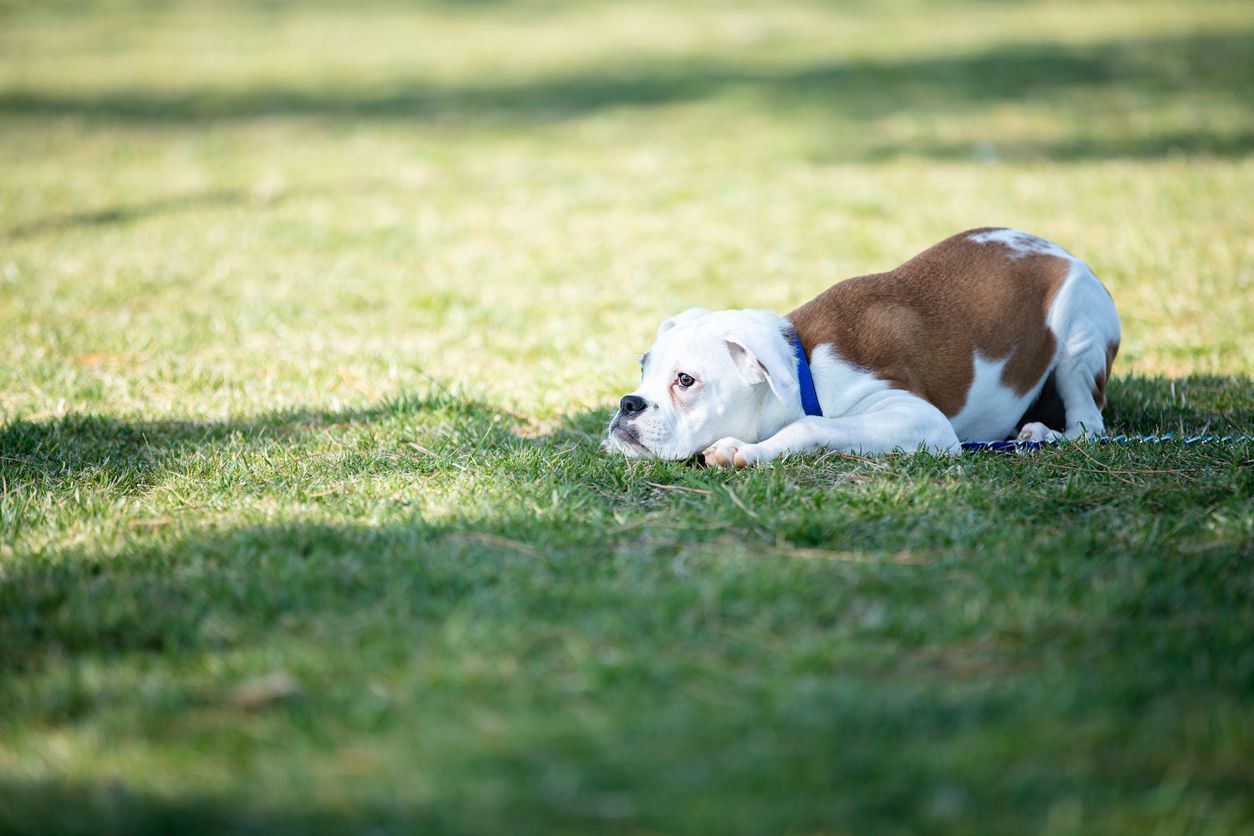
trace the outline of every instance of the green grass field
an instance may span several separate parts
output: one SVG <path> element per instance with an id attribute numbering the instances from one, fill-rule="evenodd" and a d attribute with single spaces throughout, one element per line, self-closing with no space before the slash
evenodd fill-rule
<path id="1" fill-rule="evenodd" d="M 1254 446 L 1065 447 L 1022 456 L 798 458 L 735 474 L 605 457 L 596 442 L 661 318 L 691 305 L 790 309 L 840 278 L 888 267 L 964 227 L 1011 224 L 1048 236 L 1087 260 L 1113 293 L 1125 326 L 1106 422 L 1116 432 L 1254 432 L 1254 9 L 1241 1 L 882 2 L 185 2 L 0 1 L 0 833 L 990 833 L 1238 834 L 1254 830 Z"/>

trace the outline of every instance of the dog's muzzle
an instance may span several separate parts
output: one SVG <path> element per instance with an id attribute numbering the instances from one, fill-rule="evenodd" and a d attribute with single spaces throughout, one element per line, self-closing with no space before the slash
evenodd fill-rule
<path id="1" fill-rule="evenodd" d="M 619 410 L 609 426 L 609 434 L 615 445 L 625 454 L 652 455 L 652 451 L 642 442 L 634 425 L 634 419 L 648 408 L 648 401 L 637 395 L 626 395 L 620 401 Z"/>
<path id="2" fill-rule="evenodd" d="M 630 451 L 642 455 L 652 455 L 652 451 L 643 444 L 629 420 L 625 422 L 621 411 L 610 424 L 609 434 L 620 449 L 625 453 Z"/>

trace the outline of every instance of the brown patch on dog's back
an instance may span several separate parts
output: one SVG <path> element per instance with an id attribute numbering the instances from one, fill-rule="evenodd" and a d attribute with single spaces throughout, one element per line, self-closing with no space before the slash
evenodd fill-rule
<path id="1" fill-rule="evenodd" d="M 974 229 L 946 239 L 889 272 L 863 276 L 840 282 L 789 315 L 807 352 L 823 342 L 832 344 L 841 358 L 875 373 L 892 385 L 924 397 L 951 418 L 963 408 L 974 374 L 974 351 L 990 360 L 1005 360 L 1001 381 L 1022 396 L 1040 382 L 1055 354 L 1056 340 L 1045 321 L 1050 305 L 1074 262 L 1054 255 L 1015 250 L 997 241 L 979 243 L 969 237 L 989 229 Z"/>

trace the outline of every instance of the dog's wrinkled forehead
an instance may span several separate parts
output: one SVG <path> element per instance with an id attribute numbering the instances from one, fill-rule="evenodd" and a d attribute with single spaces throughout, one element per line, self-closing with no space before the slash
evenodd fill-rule
<path id="1" fill-rule="evenodd" d="M 772 312 L 753 310 L 728 310 L 711 312 L 703 308 L 692 308 L 661 323 L 654 345 L 642 359 L 644 388 L 651 388 L 651 384 L 680 371 L 705 379 L 706 385 L 736 380 L 750 385 L 766 382 L 783 403 L 789 404 L 796 395 L 797 384 L 791 347 L 784 334 L 790 323 Z"/>
<path id="2" fill-rule="evenodd" d="M 694 307 L 663 321 L 659 326 L 655 340 L 659 340 L 666 334 L 677 328 L 693 325 L 702 321 L 709 322 L 711 318 L 711 312 L 704 308 Z"/>
<path id="3" fill-rule="evenodd" d="M 707 310 L 696 308 L 664 321 L 659 327 L 654 343 L 641 359 L 641 364 L 647 374 L 651 371 L 658 371 L 665 374 L 675 371 L 677 365 L 707 365 L 719 359 L 719 349 L 722 344 L 722 339 L 718 325 Z"/>

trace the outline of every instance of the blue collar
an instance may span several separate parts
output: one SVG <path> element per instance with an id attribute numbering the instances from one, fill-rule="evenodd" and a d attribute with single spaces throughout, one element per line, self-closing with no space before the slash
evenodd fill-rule
<path id="1" fill-rule="evenodd" d="M 803 346 L 795 328 L 790 328 L 787 334 L 787 338 L 793 350 L 795 358 L 802 405 L 806 415 L 811 416 L 822 416 L 822 409 L 817 396 L 809 364 Z"/>

